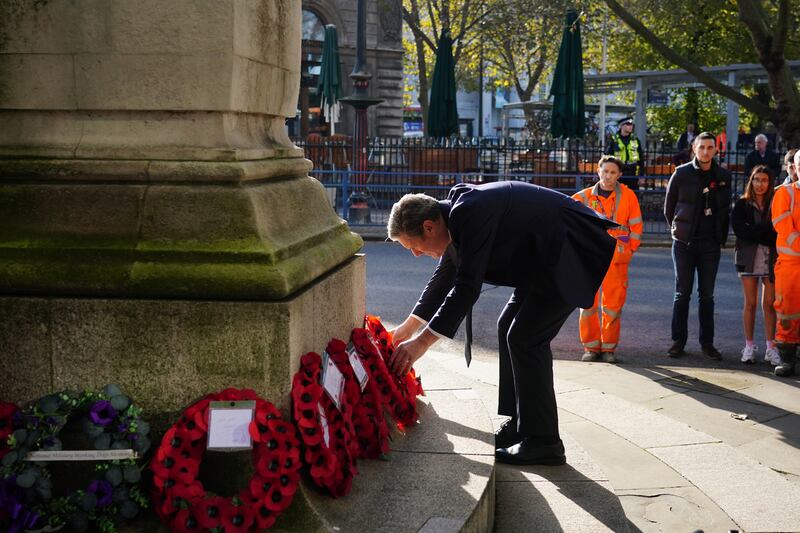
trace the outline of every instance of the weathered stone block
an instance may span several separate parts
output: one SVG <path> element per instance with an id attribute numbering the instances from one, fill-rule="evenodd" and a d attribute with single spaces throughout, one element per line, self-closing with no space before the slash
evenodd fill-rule
<path id="1" fill-rule="evenodd" d="M 113 37 L 113 52 L 123 54 L 199 54 L 229 52 L 233 22 L 233 8 L 230 1 L 216 0 L 139 0 L 132 2 L 125 0 L 110 0 L 108 27 Z"/>
<path id="2" fill-rule="evenodd" d="M 77 96 L 75 90 L 73 56 L 64 54 L 0 54 L 0 97 L 3 107 L 18 109 L 75 109 L 77 105 Z"/>
<path id="3" fill-rule="evenodd" d="M 352 328 L 361 324 L 364 312 L 363 292 L 351 290 L 365 285 L 364 257 L 357 256 L 288 299 L 276 302 L 256 301 L 149 300 L 137 299 L 0 297 L 0 382 L 4 383 L 3 400 L 23 402 L 51 392 L 68 388 L 98 388 L 110 382 L 119 384 L 151 415 L 157 418 L 177 412 L 201 395 L 228 387 L 251 388 L 280 407 L 287 408 L 292 375 L 299 367 L 299 358 L 308 351 L 322 351 L 332 337 L 347 339 Z"/>

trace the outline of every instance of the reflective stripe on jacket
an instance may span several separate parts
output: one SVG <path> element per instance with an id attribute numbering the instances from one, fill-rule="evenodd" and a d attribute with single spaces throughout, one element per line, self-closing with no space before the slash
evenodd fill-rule
<path id="1" fill-rule="evenodd" d="M 608 230 L 609 234 L 617 239 L 617 244 L 612 262 L 629 262 L 633 253 L 637 250 L 641 242 L 643 224 L 640 207 L 636 194 L 624 184 L 617 183 L 613 192 L 606 198 L 599 194 L 600 189 L 599 183 L 575 194 L 571 197 L 580 202 L 622 226 Z"/>
<path id="2" fill-rule="evenodd" d="M 776 247 L 780 258 L 785 261 L 800 262 L 800 182 L 795 182 L 790 185 L 783 185 L 777 188 L 773 197 L 771 214 L 773 227 L 777 233 Z"/>

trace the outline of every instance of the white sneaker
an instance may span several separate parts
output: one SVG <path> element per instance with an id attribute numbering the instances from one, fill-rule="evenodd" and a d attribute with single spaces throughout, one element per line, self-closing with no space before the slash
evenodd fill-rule
<path id="1" fill-rule="evenodd" d="M 774 366 L 779 366 L 782 362 L 778 351 L 775 347 L 771 347 L 766 349 L 764 356 L 765 362 L 769 363 Z"/>
<path id="2" fill-rule="evenodd" d="M 754 354 L 757 349 L 756 345 L 746 345 L 742 350 L 741 362 L 745 363 L 752 364 L 756 362 Z"/>

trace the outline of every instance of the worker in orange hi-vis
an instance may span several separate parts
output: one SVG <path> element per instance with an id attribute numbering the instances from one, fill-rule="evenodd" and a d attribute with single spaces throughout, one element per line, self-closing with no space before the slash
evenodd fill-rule
<path id="1" fill-rule="evenodd" d="M 796 180 L 777 188 L 773 198 L 771 212 L 773 225 L 777 233 L 776 245 L 778 257 L 775 267 L 775 299 L 774 303 L 777 319 L 775 342 L 781 360 L 774 370 L 776 376 L 786 377 L 794 375 L 797 359 L 797 352 L 800 347 L 800 181 Z M 795 155 L 794 161 L 795 169 L 800 163 L 800 150 Z"/>
<path id="2" fill-rule="evenodd" d="M 610 363 L 616 363 L 615 351 L 619 341 L 622 309 L 626 299 L 628 280 L 628 266 L 633 254 L 639 248 L 643 226 L 639 202 L 635 193 L 625 185 L 617 182 L 622 174 L 623 163 L 614 156 L 602 156 L 598 164 L 598 174 L 600 178 L 598 183 L 575 194 L 573 198 L 617 223 L 621 226 L 607 231 L 618 240 L 613 259 L 591 308 L 580 310 L 579 329 L 581 342 L 584 347 L 583 361 L 602 361 Z M 602 310 L 597 306 L 602 303 Z"/>

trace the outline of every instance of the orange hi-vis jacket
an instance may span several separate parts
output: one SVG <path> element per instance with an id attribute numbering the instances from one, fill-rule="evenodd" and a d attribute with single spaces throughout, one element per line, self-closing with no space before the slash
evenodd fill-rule
<path id="1" fill-rule="evenodd" d="M 632 255 L 640 246 L 643 224 L 640 207 L 636 194 L 624 184 L 617 183 L 613 192 L 606 198 L 599 194 L 600 188 L 599 183 L 574 194 L 572 198 L 577 200 L 617 223 L 622 227 L 609 230 L 609 234 L 617 239 L 617 247 L 612 262 L 630 262 Z"/>
<path id="2" fill-rule="evenodd" d="M 614 352 L 619 341 L 621 322 L 621 313 L 626 300 L 628 280 L 628 265 L 634 252 L 640 245 L 643 224 L 638 200 L 634 192 L 624 185 L 619 183 L 607 198 L 599 195 L 599 184 L 581 191 L 572 197 L 622 226 L 618 228 L 610 229 L 609 233 L 617 239 L 617 245 L 614 256 L 602 284 L 601 289 L 596 295 L 591 308 L 580 310 L 579 327 L 580 338 L 585 350 L 592 352 Z"/>
<path id="3" fill-rule="evenodd" d="M 800 182 L 795 181 L 791 184 L 782 185 L 776 189 L 771 208 L 772 222 L 777 234 L 776 246 L 778 253 L 778 259 L 775 268 L 775 299 L 774 306 L 777 314 L 776 341 L 783 343 L 800 344 Z"/>

